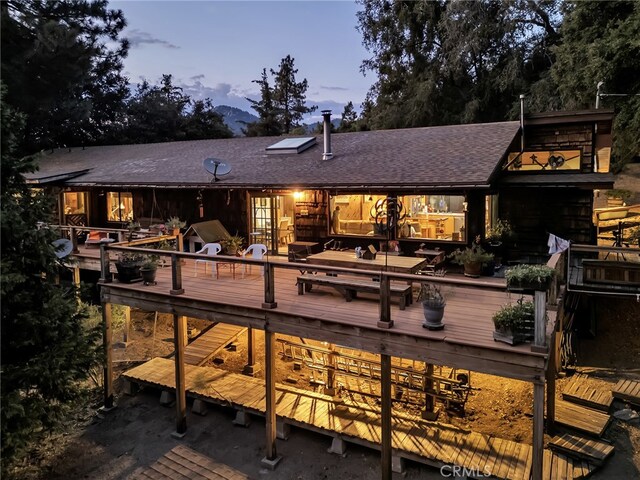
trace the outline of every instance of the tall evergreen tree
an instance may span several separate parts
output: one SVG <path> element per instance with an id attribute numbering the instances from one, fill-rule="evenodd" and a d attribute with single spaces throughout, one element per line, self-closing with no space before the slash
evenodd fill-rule
<path id="1" fill-rule="evenodd" d="M 553 79 L 556 83 L 563 107 L 567 109 L 594 108 L 598 82 L 603 82 L 602 92 L 612 94 L 628 94 L 620 97 L 602 97 L 601 107 L 614 107 L 616 111 L 614 130 L 614 168 L 618 169 L 640 152 L 640 74 L 640 62 L 638 55 L 640 48 L 640 2 L 633 1 L 585 2 L 578 1 L 567 3 L 561 31 L 563 40 L 555 51 L 557 59 L 551 71 Z"/>
<path id="2" fill-rule="evenodd" d="M 365 110 L 365 123 L 373 128 L 393 128 L 499 120 L 513 116 L 512 106 L 517 104 L 518 94 L 524 92 L 550 68 L 550 46 L 557 42 L 557 1 L 532 2 L 523 0 L 485 0 L 470 2 L 426 1 L 358 0 L 364 8 L 358 14 L 358 28 L 363 35 L 363 44 L 373 55 L 362 63 L 361 71 L 373 70 L 379 77 L 366 97 L 371 108 Z"/>
<path id="3" fill-rule="evenodd" d="M 299 126 L 304 114 L 314 112 L 318 106 L 307 107 L 305 103 L 308 84 L 306 78 L 297 83 L 295 75 L 299 72 L 294 67 L 294 59 L 288 54 L 281 62 L 277 71 L 271 69 L 271 74 L 275 76 L 273 94 L 274 103 L 279 111 L 280 122 L 284 133 L 289 134 L 292 129 Z"/>
<path id="4" fill-rule="evenodd" d="M 353 102 L 349 101 L 345 106 L 343 112 L 341 116 L 341 121 L 337 132 L 351 132 L 356 130 L 357 114 L 354 108 Z"/>
<path id="5" fill-rule="evenodd" d="M 1 191 L 0 195 L 1 249 L 1 354 L 2 374 L 0 378 L 2 407 L 0 415 L 2 469 L 5 474 L 12 460 L 35 438 L 45 430 L 54 426 L 70 403 L 82 394 L 81 382 L 99 359 L 99 331 L 85 328 L 83 312 L 79 310 L 73 290 L 53 283 L 59 267 L 52 242 L 58 236 L 52 229 L 38 227 L 39 222 L 52 220 L 52 201 L 41 191 L 33 191 L 26 185 L 23 175 L 35 170 L 32 159 L 18 157 L 16 149 L 24 123 L 24 116 L 18 114 L 4 102 L 5 85 L 1 85 L 0 99 L 1 125 Z"/>
<path id="6" fill-rule="evenodd" d="M 257 122 L 246 123 L 247 128 L 242 131 L 247 136 L 276 136 L 282 134 L 282 128 L 278 120 L 278 111 L 273 99 L 273 90 L 269 83 L 269 81 L 265 67 L 262 72 L 261 79 L 251 81 L 260 85 L 260 100 L 254 100 L 246 98 L 251 104 L 251 108 L 257 112 L 259 119 Z"/>
<path id="7" fill-rule="evenodd" d="M 26 115 L 24 133 L 19 146 L 21 153 L 32 153 L 40 149 L 64 145 L 90 144 L 99 142 L 111 125 L 120 120 L 128 90 L 128 81 L 122 74 L 122 61 L 128 50 L 128 41 L 117 38 L 126 24 L 121 11 L 108 9 L 106 0 L 47 1 L 43 0 L 6 0 L 0 3 L 2 35 L 2 76 L 8 87 L 6 102 Z"/>

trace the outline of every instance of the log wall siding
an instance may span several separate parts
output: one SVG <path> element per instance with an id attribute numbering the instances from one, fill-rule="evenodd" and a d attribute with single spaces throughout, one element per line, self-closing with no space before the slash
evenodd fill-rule
<path id="1" fill-rule="evenodd" d="M 521 189 L 513 188 L 505 189 L 500 193 L 500 218 L 509 219 L 513 225 L 517 237 L 510 249 L 511 257 L 518 256 L 548 257 L 548 251 L 547 242 L 549 233 L 577 243 L 593 243 L 594 237 L 592 221 L 592 191 L 567 188 L 546 188 L 527 189 L 526 193 Z"/>
<path id="2" fill-rule="evenodd" d="M 559 150 L 582 149 L 581 168 L 581 172 L 593 172 L 593 164 L 594 126 L 591 122 L 590 123 L 578 124 L 554 126 L 541 126 L 529 127 L 525 133 L 525 150 Z"/>

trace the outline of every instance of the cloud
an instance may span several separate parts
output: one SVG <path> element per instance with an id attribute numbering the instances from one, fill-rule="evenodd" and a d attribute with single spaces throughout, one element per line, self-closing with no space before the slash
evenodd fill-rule
<path id="1" fill-rule="evenodd" d="M 179 49 L 180 47 L 173 44 L 165 40 L 163 40 L 153 37 L 150 33 L 142 31 L 138 29 L 133 29 L 126 33 L 129 41 L 131 48 L 136 48 L 144 46 L 145 44 L 150 45 L 158 45 L 170 49 Z"/>
<path id="2" fill-rule="evenodd" d="M 320 88 L 324 90 L 335 91 L 348 91 L 349 89 L 344 87 L 334 86 L 325 86 L 321 85 Z"/>
<path id="3" fill-rule="evenodd" d="M 200 74 L 190 77 L 190 81 L 191 80 L 195 81 L 202 80 L 206 77 L 205 76 L 204 74 Z"/>
<path id="4" fill-rule="evenodd" d="M 226 105 L 242 109 L 249 112 L 253 112 L 250 107 L 250 103 L 246 100 L 245 96 L 253 97 L 249 92 L 245 92 L 236 88 L 232 85 L 228 83 L 219 83 L 213 86 L 203 84 L 200 80 L 204 78 L 204 75 L 196 75 L 188 79 L 192 82 L 176 81 L 176 85 L 183 89 L 183 93 L 188 95 L 194 100 L 202 100 L 209 98 L 215 106 L 222 105 Z"/>

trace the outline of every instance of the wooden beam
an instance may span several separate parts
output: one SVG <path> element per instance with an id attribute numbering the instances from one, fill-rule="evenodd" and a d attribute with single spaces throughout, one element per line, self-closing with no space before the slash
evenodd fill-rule
<path id="1" fill-rule="evenodd" d="M 276 406 L 275 383 L 275 335 L 272 331 L 265 330 L 265 374 L 266 402 L 266 410 L 265 414 L 266 424 L 266 461 L 273 462 L 277 460 L 276 441 Z"/>
<path id="2" fill-rule="evenodd" d="M 533 435 L 531 480 L 542 480 L 543 474 L 544 429 L 544 383 L 537 382 L 533 384 Z"/>
<path id="3" fill-rule="evenodd" d="M 546 292 L 535 290 L 534 305 L 535 310 L 534 315 L 535 319 L 534 328 L 534 346 L 539 347 L 545 347 L 546 333 Z"/>
<path id="4" fill-rule="evenodd" d="M 547 367 L 546 378 L 546 430 L 549 435 L 553 435 L 555 430 L 555 396 L 556 390 L 555 386 L 556 384 L 555 345 L 558 338 L 554 330 L 551 337 L 550 353 Z"/>
<path id="5" fill-rule="evenodd" d="M 125 310 L 124 313 L 125 315 L 125 319 L 123 335 L 123 341 L 126 345 L 129 341 L 130 332 L 131 316 L 131 307 L 127 305 L 124 306 Z"/>
<path id="6" fill-rule="evenodd" d="M 99 281 L 104 284 L 112 282 L 112 276 L 110 270 L 110 261 L 109 254 L 106 249 L 106 244 L 100 244 L 100 263 L 101 269 L 100 267 L 101 275 Z"/>
<path id="7" fill-rule="evenodd" d="M 247 328 L 247 363 L 244 367 L 242 373 L 249 376 L 254 376 L 256 372 L 255 363 L 256 358 L 255 349 L 255 330 L 252 328 Z"/>
<path id="8" fill-rule="evenodd" d="M 390 280 L 388 276 L 382 273 L 380 277 L 380 292 L 379 315 L 379 320 L 377 323 L 377 327 L 388 329 L 393 327 L 393 320 L 391 320 L 390 291 Z"/>
<path id="9" fill-rule="evenodd" d="M 182 286 L 181 260 L 176 254 L 172 254 L 171 257 L 172 283 L 172 288 L 170 291 L 171 295 L 180 295 L 184 293 Z"/>
<path id="10" fill-rule="evenodd" d="M 103 347 L 105 356 L 105 360 L 103 372 L 104 402 L 104 409 L 108 410 L 114 408 L 113 379 L 112 348 L 112 309 L 110 303 L 102 302 L 103 337 Z"/>
<path id="11" fill-rule="evenodd" d="M 182 437 L 186 432 L 187 427 L 186 420 L 186 390 L 184 360 L 184 339 L 186 332 L 186 317 L 174 313 L 173 318 L 174 327 L 175 367 L 176 403 L 176 429 L 175 436 Z"/>
<path id="12" fill-rule="evenodd" d="M 277 303 L 275 300 L 275 270 L 273 264 L 266 262 L 264 265 L 264 275 L 263 279 L 264 285 L 264 302 L 262 305 L 263 308 L 268 309 L 272 309 L 277 307 Z"/>
<path id="13" fill-rule="evenodd" d="M 392 423 L 391 419 L 392 413 L 391 384 L 391 355 L 380 354 L 381 370 L 381 380 L 380 378 L 381 389 L 381 468 L 383 480 L 391 480 L 392 476 Z"/>

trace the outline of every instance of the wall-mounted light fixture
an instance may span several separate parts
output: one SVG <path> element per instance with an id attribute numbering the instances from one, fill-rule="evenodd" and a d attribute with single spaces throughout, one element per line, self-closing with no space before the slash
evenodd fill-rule
<path id="1" fill-rule="evenodd" d="M 303 192 L 299 191 L 294 191 L 293 196 L 293 197 L 295 200 L 299 200 L 302 199 L 303 195 L 304 195 Z"/>

